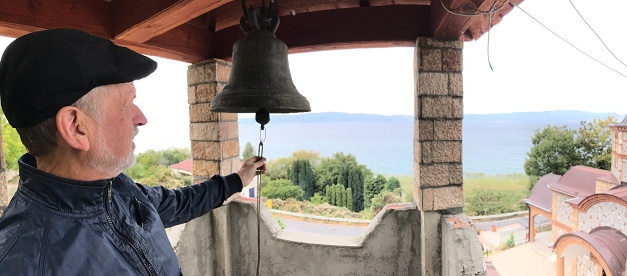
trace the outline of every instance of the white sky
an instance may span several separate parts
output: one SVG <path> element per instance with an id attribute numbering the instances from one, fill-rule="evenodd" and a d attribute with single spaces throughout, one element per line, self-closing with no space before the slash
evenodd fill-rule
<path id="1" fill-rule="evenodd" d="M 464 110 L 466 114 L 485 114 L 530 111 L 573 110 L 626 113 L 627 109 L 627 78 L 609 70 L 570 47 L 516 8 L 490 32 L 490 59 L 495 72 L 490 71 L 487 58 L 487 34 L 477 41 L 465 43 L 464 56 Z M 384 49 L 359 49 L 289 55 L 293 80 L 299 91 L 310 100 L 313 113 L 329 111 L 391 115 L 413 115 L 413 48 L 388 48 Z M 186 71 L 188 64 L 155 57 L 159 64 L 157 71 L 146 79 L 136 82 L 138 93 L 136 102 L 148 118 L 148 124 L 140 129 L 140 134 L 136 139 L 138 152 L 172 146 L 189 147 Z M 597 59 L 627 75 L 627 68 L 615 60 L 583 22 L 567 0 L 526 0 L 520 6 L 558 34 Z M 627 63 L 627 37 L 624 30 L 627 20 L 622 11 L 627 10 L 627 0 L 573 0 L 580 12 L 617 56 Z M 0 51 L 12 40 L 0 37 Z"/>

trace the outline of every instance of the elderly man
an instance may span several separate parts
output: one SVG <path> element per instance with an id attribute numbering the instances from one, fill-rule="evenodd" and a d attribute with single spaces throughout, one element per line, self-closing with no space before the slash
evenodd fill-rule
<path id="1" fill-rule="evenodd" d="M 245 161 L 238 173 L 225 176 L 218 175 L 200 184 L 174 190 L 135 183 L 121 171 L 130 167 L 135 163 L 133 139 L 139 127 L 147 123 L 145 116 L 133 102 L 135 95 L 133 81 L 146 77 L 156 69 L 156 63 L 149 58 L 100 38 L 76 30 L 60 29 L 32 33 L 19 38 L 8 46 L 0 61 L 0 96 L 3 110 L 10 124 L 15 127 L 29 152 L 19 159 L 20 181 L 18 190 L 0 220 L 0 275 L 181 275 L 179 264 L 163 228 L 184 223 L 222 205 L 227 198 L 249 184 L 258 170 L 265 172 L 264 159 L 255 162 L 255 157 Z"/>

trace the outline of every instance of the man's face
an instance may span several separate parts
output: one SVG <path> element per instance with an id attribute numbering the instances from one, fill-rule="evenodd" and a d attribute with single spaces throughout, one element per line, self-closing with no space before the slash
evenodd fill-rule
<path id="1" fill-rule="evenodd" d="M 132 140 L 138 131 L 137 127 L 146 124 L 147 120 L 139 108 L 133 103 L 136 93 L 133 83 L 113 84 L 110 90 L 105 92 L 101 98 L 104 110 L 99 118 L 96 118 L 96 128 L 92 143 L 93 150 L 90 159 L 91 164 L 102 174 L 114 176 L 123 170 L 132 167 L 135 162 L 134 150 L 135 146 Z"/>

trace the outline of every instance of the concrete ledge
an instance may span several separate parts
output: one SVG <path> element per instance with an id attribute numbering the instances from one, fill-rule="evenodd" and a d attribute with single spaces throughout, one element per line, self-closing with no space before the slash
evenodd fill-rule
<path id="1" fill-rule="evenodd" d="M 360 237 L 333 236 L 302 233 L 281 229 L 269 210 L 263 206 L 261 212 L 261 252 L 260 275 L 420 275 L 420 213 L 413 203 L 387 205 L 370 223 L 364 234 Z M 188 223 L 180 240 L 177 253 L 184 275 L 255 275 L 257 259 L 257 218 L 255 201 L 246 200 L 234 200 L 227 205 L 214 210 L 208 214 Z"/>
<path id="2" fill-rule="evenodd" d="M 501 219 L 508 218 L 512 218 L 521 216 L 525 216 L 529 214 L 529 211 L 521 211 L 517 212 L 514 212 L 502 214 L 495 215 L 477 216 L 472 216 L 468 218 L 472 220 L 475 222 L 479 222 L 488 220 Z"/>

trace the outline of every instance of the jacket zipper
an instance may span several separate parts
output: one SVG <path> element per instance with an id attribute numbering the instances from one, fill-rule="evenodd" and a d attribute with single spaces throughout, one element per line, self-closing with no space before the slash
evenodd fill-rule
<path id="1" fill-rule="evenodd" d="M 139 201 L 136 197 L 132 197 L 131 200 L 133 205 L 135 209 L 135 219 L 138 225 L 143 228 L 143 217 L 140 209 L 141 201 Z"/>
<path id="2" fill-rule="evenodd" d="M 107 182 L 106 190 L 107 188 L 105 204 L 106 214 L 107 220 L 110 225 L 114 231 L 120 238 L 133 247 L 136 252 L 139 256 L 141 261 L 151 276 L 152 275 L 157 276 L 156 272 L 153 266 L 152 266 L 138 243 L 129 237 L 118 230 L 113 223 L 110 214 L 109 204 L 111 203 L 112 199 L 111 193 L 112 187 L 112 181 L 110 178 Z"/>

